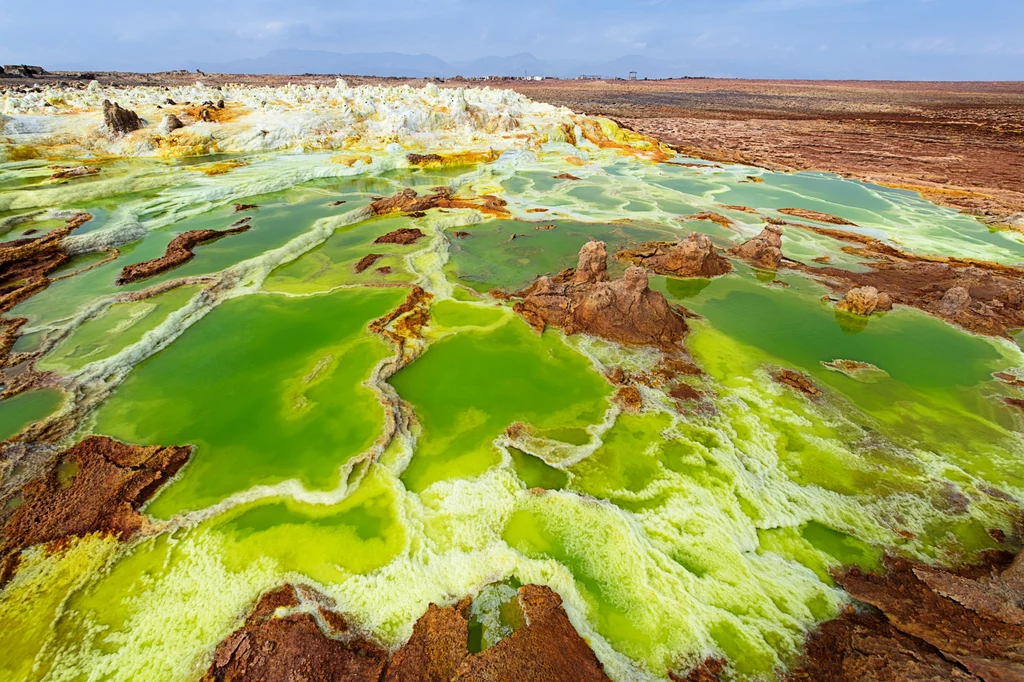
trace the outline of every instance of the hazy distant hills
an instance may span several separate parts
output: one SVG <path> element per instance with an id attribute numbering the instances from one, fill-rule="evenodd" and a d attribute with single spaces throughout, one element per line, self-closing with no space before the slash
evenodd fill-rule
<path id="1" fill-rule="evenodd" d="M 641 56 L 626 56 L 603 62 L 547 62 L 527 53 L 505 56 L 487 56 L 467 61 L 448 62 L 429 54 L 411 55 L 393 52 L 344 54 L 326 51 L 291 49 L 278 49 L 256 58 L 241 59 L 219 64 L 196 64 L 192 67 L 213 73 L 296 75 L 306 73 L 375 76 L 436 77 L 448 78 L 458 75 L 466 77 L 503 76 L 547 76 L 569 78 L 584 74 L 611 78 L 616 77 L 627 78 L 630 71 L 637 71 L 639 78 L 661 78 L 703 75 L 725 75 L 722 65 L 700 64 L 678 65 Z"/>

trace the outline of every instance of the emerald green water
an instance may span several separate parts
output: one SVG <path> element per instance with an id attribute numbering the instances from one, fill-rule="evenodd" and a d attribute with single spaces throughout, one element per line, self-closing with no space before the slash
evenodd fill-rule
<path id="1" fill-rule="evenodd" d="M 1024 241 L 903 192 L 815 173 L 781 174 L 734 166 L 690 168 L 651 163 L 584 143 L 575 148 L 554 138 L 536 150 L 486 164 L 436 169 L 403 169 L 405 152 L 372 150 L 378 173 L 319 152 L 238 155 L 243 165 L 209 178 L 194 169 L 221 157 L 198 157 L 187 163 L 112 160 L 97 177 L 61 186 L 46 184 L 40 162 L 0 163 L 0 216 L 77 207 L 95 215 L 78 233 L 93 238 L 130 226 L 134 231 L 114 261 L 53 283 L 8 313 L 28 319 L 15 351 L 48 350 L 34 365 L 62 388 L 30 391 L 0 403 L 0 429 L 7 438 L 72 401 L 86 414 L 70 441 L 96 432 L 132 443 L 196 446 L 190 461 L 143 509 L 153 525 L 131 543 L 95 536 L 72 540 L 58 553 L 32 547 L 0 597 L 0 678 L 6 679 L 197 680 L 261 592 L 284 582 L 308 583 L 335 599 L 353 623 L 396 648 L 428 606 L 473 594 L 471 647 L 482 651 L 522 626 L 513 591 L 523 583 L 550 584 L 613 680 L 664 679 L 683 662 L 711 653 L 727 657 L 732 680 L 770 679 L 799 655 L 807 632 L 838 613 L 848 600 L 829 575 L 839 565 L 878 570 L 887 551 L 929 561 L 958 562 L 999 546 L 988 530 L 1010 531 L 1024 492 L 1022 417 L 999 399 L 1020 394 L 990 375 L 1024 368 L 1019 346 L 972 335 L 909 308 L 861 319 L 835 313 L 818 285 L 799 275 L 754 273 L 744 266 L 714 280 L 651 277 L 651 287 L 694 312 L 685 349 L 705 374 L 658 380 L 658 353 L 549 329 L 538 335 L 489 290 L 513 291 L 575 264 L 578 249 L 592 237 L 616 249 L 703 231 L 723 250 L 761 230 L 760 218 L 719 205 L 742 204 L 767 213 L 795 206 L 848 217 L 863 232 L 913 250 L 1014 263 L 1024 260 Z M 125 288 L 113 285 L 122 266 L 160 256 L 173 236 L 192 229 L 224 229 L 236 220 L 232 203 L 256 203 L 251 231 L 200 246 L 189 264 Z M 509 202 L 508 220 L 464 210 L 368 218 L 370 200 L 409 187 L 423 193 L 440 184 L 468 197 L 494 193 Z M 415 284 L 432 295 L 421 337 L 397 344 L 367 326 L 402 304 Z M 828 254 L 841 267 L 864 267 L 836 241 L 787 227 L 782 249 L 801 261 Z M 617 368 L 648 377 L 640 414 L 620 411 L 605 375 Z M 805 372 L 824 393 L 813 401 L 770 380 L 778 367 Z M 375 238 L 402 227 L 419 227 L 426 237 L 411 245 L 373 244 Z M 686 218 L 707 209 L 726 213 L 738 223 L 731 229 Z M 201 277 L 134 301 L 112 298 L 183 278 Z M 680 380 L 702 393 L 702 401 L 675 401 L 667 393 Z M 46 212 L 1 237 L 61 224 Z M 822 364 L 849 359 L 873 366 L 847 375 Z M 76 256 L 59 275 L 99 261 L 96 253 Z M 354 265 L 370 252 L 383 255 L 370 269 L 355 274 Z M 554 180 L 566 171 L 582 180 Z"/>

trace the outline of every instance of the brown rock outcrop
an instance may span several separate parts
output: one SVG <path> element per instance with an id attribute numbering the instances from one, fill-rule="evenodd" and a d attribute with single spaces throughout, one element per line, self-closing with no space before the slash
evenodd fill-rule
<path id="1" fill-rule="evenodd" d="M 621 386 L 616 392 L 613 398 L 614 402 L 622 409 L 628 412 L 636 414 L 640 412 L 643 403 L 641 394 L 639 390 L 636 386 Z"/>
<path id="2" fill-rule="evenodd" d="M 357 273 L 361 273 L 374 264 L 378 260 L 384 256 L 384 254 L 374 253 L 370 253 L 359 260 L 354 267 L 354 271 Z"/>
<path id="3" fill-rule="evenodd" d="M 254 210 L 258 210 L 259 206 L 254 204 L 250 204 L 236 203 L 234 206 L 234 213 Z"/>
<path id="4" fill-rule="evenodd" d="M 782 229 L 775 225 L 767 225 L 759 234 L 730 250 L 731 254 L 755 266 L 773 270 L 778 268 L 783 259 L 781 248 L 782 240 Z"/>
<path id="5" fill-rule="evenodd" d="M 175 115 L 170 113 L 165 114 L 159 126 L 160 131 L 164 134 L 167 134 L 173 131 L 184 127 L 184 123 Z"/>
<path id="6" fill-rule="evenodd" d="M 507 217 L 509 213 L 504 200 L 492 195 L 485 195 L 475 199 L 454 197 L 449 187 L 434 187 L 429 194 L 420 197 L 414 189 L 407 188 L 391 197 L 376 198 L 370 205 L 371 212 L 375 215 L 384 215 L 394 213 L 406 213 L 423 212 L 434 208 L 451 209 L 461 208 L 478 210 L 483 213 L 499 217 Z"/>
<path id="7" fill-rule="evenodd" d="M 49 284 L 47 274 L 66 261 L 68 257 L 61 249 L 60 245 L 62 240 L 79 226 L 90 220 L 92 216 L 87 213 L 77 213 L 68 220 L 65 226 L 51 231 L 41 237 L 18 239 L 0 244 L 0 312 L 4 312 Z"/>
<path id="8" fill-rule="evenodd" d="M 518 599 L 527 625 L 516 631 L 487 650 L 464 659 L 454 680 L 501 682 L 587 682 L 608 680 L 602 665 L 573 627 L 561 605 L 561 597 L 546 586 L 526 585 L 519 589 Z"/>
<path id="9" fill-rule="evenodd" d="M 892 309 L 892 302 L 890 296 L 885 292 L 880 293 L 875 287 L 868 286 L 854 288 L 848 291 L 842 300 L 837 303 L 835 309 L 855 315 L 868 316 L 877 311 L 888 311 Z"/>
<path id="10" fill-rule="evenodd" d="M 391 244 L 408 245 L 414 243 L 427 235 L 417 228 L 401 228 L 376 238 L 373 243 L 376 244 Z"/>
<path id="11" fill-rule="evenodd" d="M 577 270 L 566 270 L 553 277 L 544 276 L 511 297 L 522 299 L 512 308 L 540 333 L 549 325 L 561 328 L 565 334 L 586 333 L 628 345 L 654 346 L 675 352 L 688 329 L 682 311 L 669 305 L 660 292 L 649 290 L 646 271 L 638 267 L 630 267 L 620 280 L 609 281 L 607 270 L 607 254 L 604 242 L 592 241 L 581 248 Z"/>
<path id="12" fill-rule="evenodd" d="M 126 540 L 144 527 L 148 521 L 137 510 L 185 464 L 191 453 L 191 446 L 173 447 L 127 445 L 102 436 L 92 436 L 53 458 L 41 475 L 25 484 L 21 490 L 22 503 L 7 517 L 2 529 L 3 542 L 0 546 L 0 580 L 13 574 L 21 551 L 30 546 L 98 532 L 115 534 Z M 77 472 L 69 478 L 65 473 L 76 468 Z"/>
<path id="13" fill-rule="evenodd" d="M 725 274 L 732 270 L 732 264 L 717 252 L 710 238 L 706 235 L 699 233 L 692 233 L 687 239 L 675 242 L 647 242 L 636 248 L 622 251 L 615 254 L 617 259 L 647 268 L 659 274 L 681 277 L 698 277 L 709 278 Z"/>
<path id="14" fill-rule="evenodd" d="M 821 392 L 807 375 L 788 369 L 780 369 L 771 374 L 773 380 L 781 384 L 789 387 L 809 397 L 815 398 L 821 395 Z"/>
<path id="15" fill-rule="evenodd" d="M 889 296 L 891 303 L 914 307 L 974 332 L 988 335 L 1009 337 L 1009 330 L 1024 327 L 1024 269 L 975 259 L 922 255 L 907 252 L 864 235 L 834 229 L 793 225 L 860 246 L 844 246 L 842 251 L 871 260 L 869 271 L 856 272 L 834 267 L 812 267 L 786 260 L 786 265 L 818 279 L 834 290 L 845 294 L 853 288 L 873 287 Z"/>
<path id="16" fill-rule="evenodd" d="M 325 634 L 316 618 L 310 612 L 294 610 L 302 603 L 293 585 L 285 585 L 265 594 L 256 605 L 244 624 L 220 643 L 203 682 L 261 682 L 275 680 L 290 682 L 379 682 L 387 661 L 388 651 L 368 638 L 350 630 L 343 616 L 315 603 L 329 632 Z M 327 600 L 306 587 L 303 592 L 315 602 Z"/>
<path id="17" fill-rule="evenodd" d="M 141 129 L 146 124 L 135 112 L 121 107 L 117 103 L 112 103 L 108 100 L 103 100 L 103 106 L 104 122 L 107 129 L 111 134 L 118 136 L 126 134 Z"/>
<path id="18" fill-rule="evenodd" d="M 808 209 L 794 208 L 782 208 L 777 211 L 793 217 L 838 225 L 856 226 L 855 223 L 843 218 L 830 214 Z"/>
<path id="19" fill-rule="evenodd" d="M 471 599 L 467 597 L 456 605 L 441 608 L 434 604 L 429 605 L 427 612 L 416 622 L 411 639 L 395 653 L 387 667 L 383 682 L 450 682 L 455 676 L 464 659 L 468 656 L 469 610 Z"/>
<path id="20" fill-rule="evenodd" d="M 720 658 L 708 658 L 689 671 L 686 677 L 684 678 L 670 671 L 669 678 L 673 682 L 719 682 L 721 673 L 723 672 L 726 666 L 726 661 Z"/>
<path id="21" fill-rule="evenodd" d="M 251 225 L 247 223 L 237 227 L 221 230 L 206 229 L 189 231 L 176 236 L 168 245 L 163 256 L 143 262 L 125 266 L 115 284 L 123 285 L 160 274 L 179 266 L 189 261 L 195 256 L 194 248 L 199 245 L 228 236 L 241 233 L 251 229 Z"/>
<path id="22" fill-rule="evenodd" d="M 705 211 L 689 216 L 685 219 L 688 221 L 702 221 L 704 220 L 712 222 L 726 228 L 732 228 L 735 223 L 729 218 L 719 213 L 711 211 Z"/>
<path id="23" fill-rule="evenodd" d="M 580 180 L 580 178 L 568 173 L 562 173 L 553 177 L 553 179 L 565 180 L 576 181 Z"/>

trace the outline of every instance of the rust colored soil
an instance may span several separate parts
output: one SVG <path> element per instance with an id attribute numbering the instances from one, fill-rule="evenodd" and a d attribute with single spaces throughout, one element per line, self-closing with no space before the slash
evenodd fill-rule
<path id="1" fill-rule="evenodd" d="M 137 510 L 185 464 L 191 453 L 191 446 L 173 447 L 127 445 L 102 436 L 92 436 L 53 458 L 40 476 L 28 482 L 21 489 L 22 504 L 14 509 L 4 522 L 0 555 L 6 577 L 12 574 L 20 551 L 35 544 L 58 541 L 71 536 L 82 536 L 96 532 L 115 533 L 125 540 L 144 527 L 147 519 Z M 69 479 L 68 470 L 76 471 Z"/>
<path id="2" fill-rule="evenodd" d="M 793 217 L 838 225 L 851 226 L 856 226 L 852 222 L 843 218 L 826 213 L 821 212 L 808 209 L 796 208 L 782 208 L 777 211 Z"/>
<path id="3" fill-rule="evenodd" d="M 194 250 L 196 246 L 228 236 L 248 231 L 252 227 L 247 222 L 238 226 L 224 230 L 205 229 L 188 231 L 177 236 L 169 243 L 163 256 L 143 262 L 125 266 L 115 283 L 122 285 L 148 278 L 175 268 L 191 260 L 195 255 Z"/>
<path id="4" fill-rule="evenodd" d="M 348 631 L 344 618 L 323 618 L 331 629 L 330 636 L 324 633 L 314 616 L 308 612 L 292 610 L 300 604 L 294 586 L 286 585 L 265 594 L 241 627 L 225 639 L 218 647 L 204 680 L 208 682 L 260 682 L 274 680 L 312 682 L 379 682 L 389 654 L 387 650 L 369 639 Z"/>
<path id="5" fill-rule="evenodd" d="M 660 292 L 649 290 L 647 273 L 643 268 L 632 266 L 617 280 L 609 281 L 607 270 L 607 254 L 604 242 L 591 241 L 581 249 L 577 268 L 566 270 L 553 277 L 541 277 L 528 287 L 512 296 L 521 299 L 512 308 L 540 333 L 548 326 L 560 327 L 567 336 L 582 332 L 628 345 L 657 347 L 670 352 L 680 351 L 678 345 L 688 330 L 683 313 L 669 305 Z"/>
<path id="6" fill-rule="evenodd" d="M 463 660 L 468 656 L 469 610 L 471 600 L 467 597 L 456 605 L 443 608 L 431 603 L 426 613 L 415 623 L 412 638 L 392 657 L 383 682 L 450 682 L 456 674 Z"/>
<path id="7" fill-rule="evenodd" d="M 384 254 L 374 253 L 370 253 L 359 260 L 354 267 L 354 271 L 357 273 L 361 273 L 373 265 L 378 260 L 384 256 Z"/>

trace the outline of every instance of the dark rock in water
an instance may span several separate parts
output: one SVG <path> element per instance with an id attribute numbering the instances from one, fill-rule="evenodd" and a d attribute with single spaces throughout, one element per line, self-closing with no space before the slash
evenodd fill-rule
<path id="1" fill-rule="evenodd" d="M 794 208 L 782 208 L 777 211 L 786 215 L 814 221 L 846 226 L 856 226 L 855 223 L 843 218 L 833 215 L 808 209 Z"/>
<path id="2" fill-rule="evenodd" d="M 306 588 L 301 601 L 294 586 L 286 585 L 267 593 L 262 597 L 242 626 L 220 643 L 203 682 L 250 682 L 277 680 L 299 682 L 379 682 L 388 656 L 388 651 L 368 638 L 350 630 L 345 619 L 329 608 L 329 600 Z M 332 631 L 326 634 L 311 612 L 294 610 L 306 601 L 321 613 L 323 622 Z"/>
<path id="3" fill-rule="evenodd" d="M 470 233 L 466 231 L 457 231 L 452 233 L 452 236 L 458 239 L 464 239 L 470 236 Z"/>
<path id="4" fill-rule="evenodd" d="M 112 103 L 108 100 L 103 100 L 104 123 L 112 135 L 123 135 L 141 129 L 145 124 L 143 120 L 139 118 L 135 112 L 121 107 L 117 103 Z"/>
<path id="5" fill-rule="evenodd" d="M 13 240 L 0 244 L 0 312 L 4 312 L 48 285 L 49 281 L 47 274 L 66 261 L 68 257 L 61 248 L 61 241 L 74 230 L 92 218 L 89 213 L 77 213 L 68 220 L 65 226 L 51 231 L 40 237 Z"/>
<path id="6" fill-rule="evenodd" d="M 14 573 L 21 550 L 40 543 L 59 541 L 72 536 L 81 537 L 94 532 L 112 533 L 126 540 L 148 523 L 138 509 L 187 462 L 192 447 L 171 447 L 127 445 L 102 436 L 92 436 L 53 458 L 43 473 L 22 487 L 21 492 L 24 502 L 11 513 L 2 527 L 3 542 L 0 546 L 0 583 Z M 69 467 L 78 467 L 70 478 L 62 473 Z"/>
<path id="7" fill-rule="evenodd" d="M 429 605 L 426 613 L 415 624 L 410 640 L 394 654 L 384 676 L 384 682 L 450 682 L 456 675 L 464 659 L 468 657 L 469 611 L 471 600 L 467 597 L 455 605 L 441 608 L 434 604 Z"/>
<path id="8" fill-rule="evenodd" d="M 50 176 L 49 180 L 69 179 L 97 174 L 101 172 L 101 168 L 94 166 L 78 166 L 74 167 L 58 166 L 51 166 L 51 170 L 55 171 Z"/>
<path id="9" fill-rule="evenodd" d="M 391 244 L 408 245 L 414 243 L 427 235 L 417 228 L 401 228 L 381 236 L 374 240 L 374 244 Z"/>
<path id="10" fill-rule="evenodd" d="M 576 181 L 580 180 L 580 178 L 568 173 L 562 173 L 553 177 L 553 179 L 565 180 Z"/>
<path id="11" fill-rule="evenodd" d="M 767 225 L 758 235 L 729 250 L 731 254 L 755 266 L 773 270 L 778 268 L 783 259 L 781 248 L 782 238 L 782 229 L 776 225 Z"/>
<path id="12" fill-rule="evenodd" d="M 234 206 L 234 212 L 241 212 L 253 210 L 258 210 L 258 205 L 252 204 L 247 204 L 236 203 Z"/>
<path id="13" fill-rule="evenodd" d="M 646 270 L 631 266 L 620 280 L 608 281 L 606 248 L 603 242 L 591 241 L 581 249 L 577 269 L 564 271 L 553 277 L 543 276 L 525 289 L 510 296 L 522 299 L 513 309 L 540 333 L 547 325 L 559 327 L 568 335 L 582 332 L 628 345 L 649 345 L 675 352 L 688 329 L 682 311 L 669 305 L 660 292 L 649 290 Z"/>
<path id="14" fill-rule="evenodd" d="M 616 254 L 617 259 L 647 268 L 659 274 L 681 277 L 696 277 L 709 278 L 725 274 L 733 270 L 729 261 L 717 253 L 709 236 L 699 233 L 693 233 L 685 240 L 674 242 L 647 242 L 634 249 L 621 251 Z"/>
<path id="15" fill-rule="evenodd" d="M 159 128 L 162 133 L 167 134 L 173 131 L 184 127 L 184 125 L 176 115 L 172 114 L 165 114 L 160 124 Z"/>
<path id="16" fill-rule="evenodd" d="M 123 285 L 160 274 L 188 262 L 195 256 L 194 249 L 198 245 L 224 237 L 245 232 L 251 228 L 250 224 L 246 223 L 226 230 L 216 230 L 210 229 L 194 230 L 183 233 L 174 238 L 168 245 L 163 256 L 142 262 L 125 266 L 116 282 L 117 285 Z"/>
<path id="17" fill-rule="evenodd" d="M 334 207 L 342 205 L 346 203 L 348 203 L 344 200 L 336 200 L 338 201 L 331 202 L 330 201 L 329 206 Z"/>
<path id="18" fill-rule="evenodd" d="M 378 260 L 384 256 L 384 254 L 374 253 L 370 253 L 360 259 L 354 267 L 355 273 L 361 273 L 371 266 Z"/>

